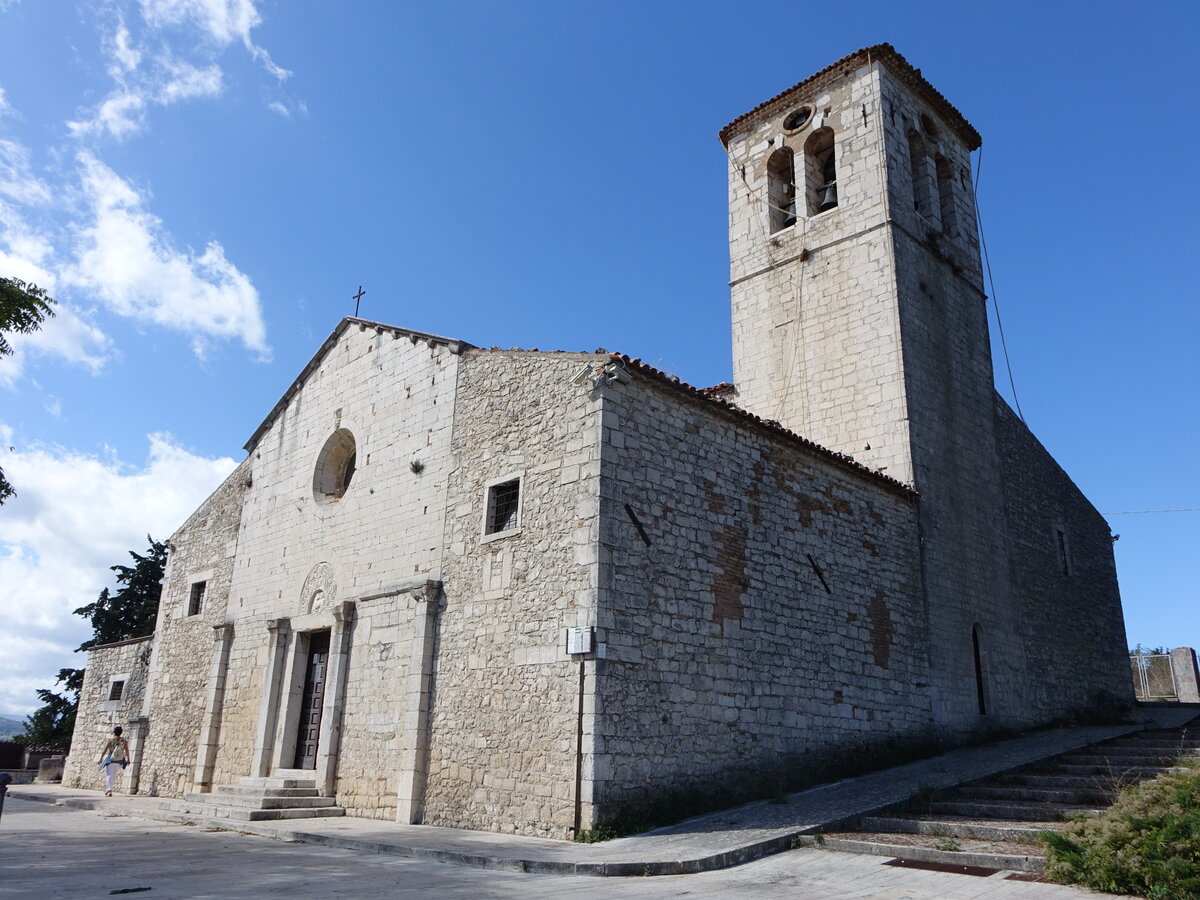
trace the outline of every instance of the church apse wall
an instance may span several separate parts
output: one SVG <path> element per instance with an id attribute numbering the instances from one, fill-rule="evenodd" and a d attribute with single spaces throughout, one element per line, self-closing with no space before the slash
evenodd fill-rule
<path id="1" fill-rule="evenodd" d="M 1011 578 L 1016 596 L 1021 598 L 1022 635 L 1026 644 L 1030 714 L 1043 721 L 1061 718 L 1066 710 L 1075 715 L 1111 716 L 1132 701 L 1132 682 L 1120 665 L 1128 657 L 1110 529 L 1107 522 L 998 394 L 995 399 L 996 431 L 1000 449 L 1011 554 Z"/>
<path id="2" fill-rule="evenodd" d="M 751 418 L 666 385 L 635 364 L 629 385 L 610 385 L 605 392 L 600 604 L 597 637 L 607 645 L 606 659 L 598 660 L 595 789 L 600 821 L 671 794 L 762 796 L 831 770 L 831 761 L 853 766 L 854 756 L 929 741 L 928 648 L 914 529 L 916 497 L 898 483 L 873 475 Z"/>

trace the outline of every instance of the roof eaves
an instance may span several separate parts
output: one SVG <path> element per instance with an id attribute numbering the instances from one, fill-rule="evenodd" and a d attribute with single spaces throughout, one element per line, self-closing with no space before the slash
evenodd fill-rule
<path id="1" fill-rule="evenodd" d="M 379 334 L 390 331 L 394 338 L 407 337 L 414 344 L 425 340 L 431 347 L 439 344 L 447 346 L 456 356 L 465 349 L 473 349 L 474 345 L 462 340 L 398 327 L 356 317 L 347 316 L 342 319 L 318 349 L 281 397 L 244 446 L 246 452 L 251 452 L 279 414 L 285 409 L 293 396 L 298 392 L 312 372 L 316 370 L 325 356 L 333 347 L 348 328 L 356 324 L 361 332 L 372 328 Z"/>
<path id="2" fill-rule="evenodd" d="M 775 421 L 762 418 L 718 396 L 709 393 L 710 389 L 700 389 L 641 361 L 618 353 L 610 353 L 611 359 L 675 391 L 715 407 L 751 426 L 783 438 L 807 451 L 859 476 L 864 476 L 911 497 L 921 496 L 914 488 L 890 476 L 861 464 L 846 454 L 831 450 L 788 429 Z"/>
<path id="3" fill-rule="evenodd" d="M 761 120 L 782 111 L 783 100 L 800 91 L 813 92 L 862 66 L 876 61 L 883 63 L 918 96 L 928 102 L 960 137 L 972 152 L 983 144 L 980 134 L 946 98 L 923 77 L 921 70 L 913 67 L 891 44 L 881 43 L 854 51 L 734 119 L 718 133 L 723 145 L 727 147 L 732 137 Z"/>

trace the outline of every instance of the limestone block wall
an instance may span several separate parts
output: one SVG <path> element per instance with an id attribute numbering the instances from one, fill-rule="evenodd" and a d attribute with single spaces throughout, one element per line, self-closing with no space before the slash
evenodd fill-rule
<path id="1" fill-rule="evenodd" d="M 885 139 L 886 113 L 880 93 L 881 66 L 867 64 L 848 77 L 807 94 L 797 93 L 790 101 L 728 142 L 733 369 L 739 404 L 823 445 L 844 452 L 905 482 L 911 479 L 899 331 L 888 219 Z M 767 200 L 768 160 L 780 147 L 792 148 L 801 180 L 805 146 L 819 128 L 833 129 L 839 206 L 811 215 L 800 197 L 795 225 L 771 233 Z M 789 132 L 784 125 L 790 113 L 807 106 L 814 115 L 802 129 Z"/>
<path id="2" fill-rule="evenodd" d="M 1011 556 L 1012 584 L 1018 596 L 1029 676 L 1030 714 L 1043 722 L 1091 712 L 1110 712 L 1133 701 L 1126 638 L 1109 526 L 1073 482 L 999 396 L 995 408 L 1001 455 Z"/>
<path id="3" fill-rule="evenodd" d="M 151 660 L 148 688 L 142 714 L 148 719 L 139 779 L 140 793 L 179 797 L 192 789 L 214 639 L 214 626 L 224 623 L 229 615 L 230 586 L 236 558 L 243 499 L 253 471 L 250 459 L 242 462 L 169 540 L 169 551 L 157 621 L 155 650 Z M 199 614 L 190 614 L 192 586 L 204 581 L 204 595 Z M 236 673 L 236 678 L 249 678 L 252 672 Z"/>
<path id="4" fill-rule="evenodd" d="M 214 783 L 233 783 L 252 772 L 264 717 L 263 689 L 273 662 L 268 624 L 278 619 L 288 622 L 282 657 L 293 660 L 283 674 L 290 677 L 273 701 L 279 719 L 269 733 L 271 765 L 292 766 L 296 730 L 287 723 L 305 679 L 302 652 L 308 631 L 331 628 L 330 610 L 342 602 L 354 603 L 341 722 L 334 723 L 343 741 L 334 786 L 336 800 L 353 815 L 392 817 L 395 808 L 407 659 L 412 639 L 410 602 L 402 598 L 403 588 L 441 578 L 446 483 L 450 470 L 450 440 L 460 346 L 456 341 L 345 319 L 258 433 L 250 449 L 254 484 L 246 493 L 228 613 L 235 630 L 227 670 L 236 675 L 227 685 Z M 341 497 L 327 498 L 315 486 L 323 449 L 337 431 L 352 434 L 357 459 L 351 482 Z"/>
<path id="5" fill-rule="evenodd" d="M 104 775 L 97 767 L 100 751 L 110 737 L 114 726 L 123 726 L 127 739 L 132 738 L 135 730 L 129 724 L 141 714 L 154 638 L 148 636 L 96 647 L 89 649 L 70 752 L 64 763 L 63 785 L 99 790 L 104 788 Z M 125 683 L 120 700 L 108 700 L 113 676 L 120 676 Z M 124 778 L 118 784 L 118 790 L 128 790 L 129 780 Z"/>
<path id="6" fill-rule="evenodd" d="M 598 666 L 594 789 L 599 820 L 675 793 L 706 798 L 762 795 L 808 776 L 834 776 L 840 767 L 884 759 L 889 749 L 930 740 L 927 624 L 920 592 L 915 498 L 902 487 L 835 461 L 799 441 L 634 371 L 632 383 L 605 390 L 599 636 L 607 651 Z"/>
<path id="7" fill-rule="evenodd" d="M 596 357 L 582 354 L 466 351 L 460 364 L 451 471 L 446 515 L 445 602 L 437 626 L 428 784 L 423 823 L 566 838 L 573 827 L 580 668 L 566 653 L 565 629 L 595 623 L 599 480 L 599 401 L 590 383 L 572 384 L 572 376 Z M 482 537 L 488 483 L 518 475 L 522 479 L 519 528 L 489 540 Z M 584 828 L 590 823 L 590 782 L 580 785 Z M 589 734 L 592 708 L 589 699 L 584 721 Z M 590 747 L 584 771 L 590 773 Z"/>
<path id="8" fill-rule="evenodd" d="M 404 737 L 402 731 L 407 709 L 405 686 L 408 678 L 415 611 L 413 602 L 406 597 L 393 596 L 357 603 L 351 633 L 351 649 L 344 708 L 340 730 L 340 751 L 337 772 L 336 798 L 354 815 L 389 820 L 395 820 Z"/>
<path id="9" fill-rule="evenodd" d="M 881 67 L 879 84 L 887 159 L 891 248 L 902 355 L 913 485 L 921 492 L 920 517 L 925 589 L 929 612 L 934 710 L 940 732 L 951 741 L 968 734 L 1033 725 L 1025 693 L 1028 683 L 1020 608 L 1010 584 L 1001 478 L 992 411 L 994 392 L 986 307 L 982 286 L 970 176 L 969 145 L 930 105 L 917 96 L 886 67 Z M 977 679 L 974 645 L 980 639 L 981 671 Z M 938 164 L 949 178 L 938 179 Z M 981 712 L 979 680 L 985 695 Z"/>

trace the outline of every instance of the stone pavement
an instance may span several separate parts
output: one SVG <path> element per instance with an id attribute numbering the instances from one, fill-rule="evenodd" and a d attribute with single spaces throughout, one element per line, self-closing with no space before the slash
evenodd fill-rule
<path id="1" fill-rule="evenodd" d="M 0 900 L 92 900 L 124 893 L 156 900 L 254 900 L 311 898 L 361 900 L 564 900 L 738 900 L 777 900 L 784 897 L 808 900 L 1097 900 L 1098 895 L 1080 888 L 1015 880 L 1010 873 L 996 872 L 986 877 L 892 866 L 879 858 L 810 849 L 793 850 L 732 868 L 683 876 L 604 878 L 481 869 L 389 855 L 278 841 L 255 836 L 14 800 L 6 808 L 0 824 Z"/>
<path id="2" fill-rule="evenodd" d="M 789 849 L 796 837 L 903 800 L 922 788 L 946 788 L 1097 742 L 1150 727 L 1177 727 L 1197 715 L 1197 708 L 1143 707 L 1140 713 L 1143 724 L 1046 730 L 985 746 L 963 748 L 929 759 L 793 794 L 785 802 L 761 802 L 696 818 L 648 833 L 590 845 L 527 837 L 429 826 L 414 826 L 369 819 L 339 818 L 245 822 L 201 818 L 172 812 L 157 798 L 125 795 L 107 799 L 97 792 L 47 785 L 14 786 L 9 797 L 160 820 L 195 824 L 276 838 L 485 868 L 540 873 L 607 876 L 692 874 L 728 867 Z"/>

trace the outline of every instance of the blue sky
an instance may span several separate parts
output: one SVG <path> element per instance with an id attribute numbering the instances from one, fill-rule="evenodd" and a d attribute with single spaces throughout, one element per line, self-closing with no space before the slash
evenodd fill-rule
<path id="1" fill-rule="evenodd" d="M 725 163 L 716 132 L 732 118 L 855 48 L 890 41 L 983 133 L 979 204 L 1020 403 L 1030 426 L 1102 512 L 1200 507 L 1196 472 L 1199 304 L 1193 275 L 1198 197 L 1195 49 L 1200 10 L 1196 3 L 868 3 L 816 6 L 745 7 L 721 3 L 408 3 L 241 0 L 0 0 L 0 273 L 40 282 L 61 302 L 59 316 L 0 363 L 0 461 L 20 492 L 0 510 L 0 608 L 8 634 L 0 650 L 0 714 L 25 714 L 89 630 L 69 611 L 93 599 L 127 551 L 168 535 L 242 456 L 241 446 L 364 285 L 363 316 L 490 346 L 622 350 L 701 386 L 730 379 Z M 1200 646 L 1196 609 L 1200 512 L 1111 515 L 1130 643 Z"/>

